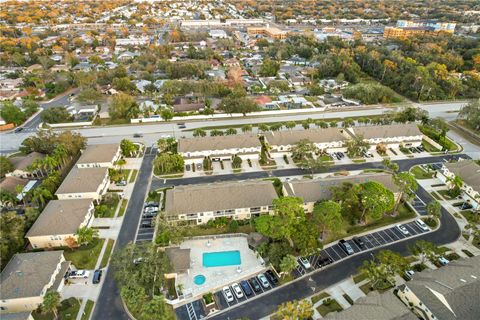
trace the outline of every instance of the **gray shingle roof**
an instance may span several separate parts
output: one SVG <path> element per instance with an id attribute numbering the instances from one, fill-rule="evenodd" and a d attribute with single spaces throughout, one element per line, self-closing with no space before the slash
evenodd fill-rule
<path id="1" fill-rule="evenodd" d="M 77 162 L 77 164 L 100 163 L 110 162 L 113 160 L 119 149 L 119 143 L 115 144 L 105 144 L 91 145 L 87 146 L 85 150 L 82 153 L 80 157 Z"/>
<path id="2" fill-rule="evenodd" d="M 108 173 L 108 168 L 104 167 L 88 168 L 79 168 L 74 166 L 64 180 L 58 189 L 57 188 L 56 194 L 77 193 L 96 192 L 105 177 Z"/>
<path id="3" fill-rule="evenodd" d="M 44 288 L 50 281 L 61 260 L 63 255 L 63 251 L 46 251 L 44 252 L 22 253 L 14 255 L 0 274 L 0 285 L 1 289 L 0 294 L 2 300 L 29 297 L 39 296 Z"/>
<path id="4" fill-rule="evenodd" d="M 393 192 L 397 192 L 398 188 L 395 184 L 391 175 L 386 173 L 380 173 L 376 174 L 363 174 L 351 176 L 338 176 L 323 178 L 313 179 L 294 180 L 284 183 L 285 188 L 289 196 L 294 196 L 303 198 L 305 202 L 313 202 L 330 199 L 332 196 L 331 191 L 331 187 L 340 185 L 343 183 L 364 183 L 368 181 L 375 181 L 380 183 Z"/>
<path id="5" fill-rule="evenodd" d="M 455 163 L 446 163 L 444 164 L 450 172 L 454 173 L 454 174 L 459 176 L 464 182 L 475 190 L 475 191 L 480 192 L 480 166 L 475 161 L 471 160 L 462 160 L 464 161 L 459 161 Z"/>
<path id="6" fill-rule="evenodd" d="M 167 189 L 165 210 L 168 215 L 173 215 L 231 209 L 251 207 L 267 206 L 271 205 L 273 200 L 277 198 L 277 194 L 273 186 L 271 181 L 253 181 L 251 182 L 233 182 L 204 185 L 198 185 L 178 186 L 173 189 Z"/>
<path id="7" fill-rule="evenodd" d="M 436 270 L 426 270 L 420 273 L 414 275 L 413 280 L 405 284 L 438 319 L 446 320 L 455 319 L 470 320 L 478 319 L 480 314 L 480 256 L 450 262 L 448 266 L 443 267 Z M 438 296 L 443 296 L 448 306 L 441 301 Z"/>
<path id="8" fill-rule="evenodd" d="M 407 123 L 405 124 L 397 124 L 377 126 L 358 126 L 349 129 L 356 135 L 362 135 L 364 139 L 381 138 L 404 137 L 410 137 L 423 135 L 415 123 Z"/>
<path id="9" fill-rule="evenodd" d="M 84 221 L 89 209 L 92 204 L 92 199 L 75 199 L 73 200 L 54 200 L 50 201 L 25 236 L 27 237 L 55 235 L 74 234 L 78 229 L 83 221 Z"/>
<path id="10" fill-rule="evenodd" d="M 179 139 L 178 144 L 178 152 L 192 152 L 210 150 L 217 150 L 232 149 L 243 148 L 260 147 L 261 145 L 259 140 L 256 135 L 246 134 L 240 134 L 236 135 L 207 137 L 185 138 Z"/>
<path id="11" fill-rule="evenodd" d="M 347 137 L 342 133 L 342 129 L 336 128 L 326 128 L 324 129 L 318 129 L 296 130 L 289 130 L 270 132 L 266 133 L 265 136 L 266 139 L 270 145 L 292 145 L 297 143 L 301 140 L 306 139 L 314 143 L 321 143 L 343 141 L 347 140 Z"/>
<path id="12" fill-rule="evenodd" d="M 25 171 L 29 165 L 30 166 L 37 159 L 41 159 L 45 157 L 45 155 L 41 153 L 36 152 L 32 152 L 28 154 L 29 155 L 14 157 L 10 158 L 10 160 L 16 170 L 20 170 Z"/>

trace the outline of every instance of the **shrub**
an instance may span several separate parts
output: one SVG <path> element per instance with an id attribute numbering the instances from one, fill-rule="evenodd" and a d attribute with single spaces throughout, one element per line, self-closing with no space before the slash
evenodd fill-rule
<path id="1" fill-rule="evenodd" d="M 238 220 L 232 220 L 229 224 L 229 231 L 234 232 L 238 231 L 239 225 L 237 221 Z"/>
<path id="2" fill-rule="evenodd" d="M 355 99 L 360 101 L 365 104 L 389 103 L 400 102 L 402 101 L 393 90 L 380 84 L 376 83 L 358 83 L 360 84 L 352 85 L 345 89 L 344 94 L 345 97 Z"/>

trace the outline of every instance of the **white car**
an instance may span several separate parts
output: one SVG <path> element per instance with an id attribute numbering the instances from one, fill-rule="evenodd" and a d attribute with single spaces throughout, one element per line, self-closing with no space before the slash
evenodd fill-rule
<path id="1" fill-rule="evenodd" d="M 407 270 L 405 271 L 405 275 L 408 279 L 412 279 L 413 276 L 415 272 L 412 270 Z"/>
<path id="2" fill-rule="evenodd" d="M 419 228 L 420 228 L 424 231 L 430 231 L 430 229 L 421 219 L 417 219 L 416 221 L 415 219 L 415 222 Z"/>
<path id="3" fill-rule="evenodd" d="M 395 227 L 398 227 L 396 228 L 405 235 L 409 235 L 409 232 L 404 225 L 399 224 Z"/>
<path id="4" fill-rule="evenodd" d="M 439 263 L 443 266 L 447 265 L 449 262 L 449 260 L 442 256 L 438 257 L 438 259 Z"/>
<path id="5" fill-rule="evenodd" d="M 157 207 L 146 207 L 144 210 L 145 214 L 146 213 L 158 212 L 159 208 Z"/>
<path id="6" fill-rule="evenodd" d="M 232 286 L 233 291 L 236 297 L 239 299 L 243 298 L 243 292 L 238 283 L 233 283 Z"/>
<path id="7" fill-rule="evenodd" d="M 87 279 L 89 276 L 89 271 L 83 270 L 78 270 L 76 271 L 71 271 L 69 275 L 69 278 L 74 279 Z"/>
<path id="8" fill-rule="evenodd" d="M 232 293 L 229 287 L 225 287 L 222 289 L 223 293 L 223 294 L 227 302 L 233 302 L 234 300 L 233 294 Z"/>
<path id="9" fill-rule="evenodd" d="M 266 277 L 263 273 L 261 273 L 257 275 L 257 277 L 261 284 L 264 288 L 268 288 L 270 287 L 270 283 L 268 281 Z"/>
<path id="10" fill-rule="evenodd" d="M 310 269 L 311 267 L 311 265 L 307 258 L 300 257 L 299 260 L 299 261 L 304 268 L 306 269 Z"/>

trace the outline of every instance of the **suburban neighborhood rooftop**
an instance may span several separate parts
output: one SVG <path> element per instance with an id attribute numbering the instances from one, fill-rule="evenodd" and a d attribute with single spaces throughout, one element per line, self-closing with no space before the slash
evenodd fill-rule
<path id="1" fill-rule="evenodd" d="M 88 145 L 76 163 L 79 164 L 98 163 L 111 162 L 115 157 L 119 149 L 119 144 L 100 144 L 96 145 Z"/>
<path id="2" fill-rule="evenodd" d="M 326 128 L 322 129 L 318 129 L 296 130 L 269 132 L 264 135 L 266 139 L 270 145 L 292 145 L 297 143 L 301 140 L 306 139 L 314 143 L 330 142 L 339 141 L 343 141 L 347 140 L 347 136 L 342 133 L 342 129 L 334 128 Z"/>
<path id="3" fill-rule="evenodd" d="M 465 160 L 452 163 L 445 163 L 446 168 L 451 172 L 460 177 L 464 182 L 475 190 L 480 192 L 480 166 L 475 161 L 471 160 Z"/>
<path id="4" fill-rule="evenodd" d="M 178 146 L 178 152 L 184 153 L 188 152 L 192 152 L 208 150 L 217 150 L 236 149 L 245 148 L 260 147 L 261 145 L 259 140 L 257 136 L 252 134 L 241 134 L 237 135 L 206 137 L 187 138 L 179 139 Z"/>
<path id="5" fill-rule="evenodd" d="M 404 137 L 422 136 L 422 134 L 418 127 L 415 123 L 407 123 L 405 124 L 396 124 L 376 126 L 359 126 L 348 129 L 352 132 L 357 136 L 362 135 L 364 139 L 381 138 Z"/>
<path id="6" fill-rule="evenodd" d="M 98 188 L 101 184 L 108 172 L 108 168 L 102 167 L 88 168 L 84 168 L 80 169 L 75 166 L 71 170 L 57 190 L 56 194 L 75 193 L 96 192 Z"/>

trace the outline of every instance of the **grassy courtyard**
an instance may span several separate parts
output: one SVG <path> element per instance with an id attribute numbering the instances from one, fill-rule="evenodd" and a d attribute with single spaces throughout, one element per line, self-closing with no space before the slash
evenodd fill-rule
<path id="1" fill-rule="evenodd" d="M 80 301 L 75 298 L 69 298 L 68 300 L 63 300 L 58 308 L 58 318 L 56 319 L 63 320 L 75 320 L 77 316 L 80 306 Z M 51 320 L 55 318 L 53 313 L 42 313 L 39 309 L 32 312 L 33 319 L 38 320 Z"/>
<path id="2" fill-rule="evenodd" d="M 76 249 L 66 249 L 64 252 L 65 259 L 68 261 L 71 261 L 74 266 L 79 269 L 94 269 L 103 245 L 105 239 L 97 239 L 92 240 L 94 241 L 88 245 L 82 246 Z"/>

